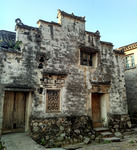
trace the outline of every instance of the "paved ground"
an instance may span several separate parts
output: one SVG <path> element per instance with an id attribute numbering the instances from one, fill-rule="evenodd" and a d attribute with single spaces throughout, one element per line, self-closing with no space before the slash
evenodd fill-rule
<path id="1" fill-rule="evenodd" d="M 2 135 L 2 141 L 6 142 L 5 143 L 4 145 L 6 146 L 7 150 L 51 150 L 51 149 L 44 148 L 44 147 L 37 144 L 28 136 L 27 137 L 26 133 L 15 133 L 13 134 L 8 134 Z M 85 150 L 137 150 L 137 133 L 133 134 L 135 135 L 130 135 L 125 138 L 122 142 L 113 143 L 105 144 L 100 144 L 94 145 L 92 144 L 88 145 L 84 145 L 80 144 L 67 146 L 65 149 L 74 148 L 72 149 Z M 52 150 L 59 150 L 63 150 L 63 148 L 52 148 Z"/>
<path id="2" fill-rule="evenodd" d="M 2 135 L 2 141 L 6 142 L 5 143 L 4 145 L 7 149 L 8 150 L 45 150 L 45 148 L 40 145 L 36 144 L 35 141 L 33 141 L 30 137 L 25 134 L 27 133 L 11 133 L 13 134 L 8 134 Z"/>

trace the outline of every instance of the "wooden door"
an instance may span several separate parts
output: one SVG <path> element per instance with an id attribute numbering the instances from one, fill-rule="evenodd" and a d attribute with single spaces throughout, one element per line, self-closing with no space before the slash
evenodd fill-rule
<path id="1" fill-rule="evenodd" d="M 25 112 L 26 98 L 25 93 L 21 92 L 12 92 L 6 91 L 5 94 L 4 104 L 3 115 L 3 124 L 2 131 L 3 133 L 16 132 L 24 131 L 25 127 Z"/>
<path id="2" fill-rule="evenodd" d="M 98 127 L 102 126 L 101 119 L 101 112 L 100 99 L 100 95 L 98 94 L 94 94 L 93 92 L 92 97 L 92 113 L 93 127 Z"/>

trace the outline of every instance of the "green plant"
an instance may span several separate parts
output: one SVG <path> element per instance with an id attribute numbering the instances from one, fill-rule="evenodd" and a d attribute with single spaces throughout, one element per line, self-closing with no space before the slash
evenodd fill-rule
<path id="1" fill-rule="evenodd" d="M 2 150 L 4 148 L 1 141 L 0 142 L 0 150 Z"/>
<path id="2" fill-rule="evenodd" d="M 16 41 L 14 48 L 15 49 L 19 49 L 20 48 L 19 45 L 23 42 L 21 41 Z"/>
<path id="3" fill-rule="evenodd" d="M 101 143 L 106 144 L 112 143 L 112 141 L 106 140 L 105 140 Z"/>
<path id="4" fill-rule="evenodd" d="M 14 43 L 13 42 L 9 42 L 9 46 L 12 47 L 14 46 Z"/>
<path id="5" fill-rule="evenodd" d="M 43 145 L 46 143 L 45 139 L 41 139 L 41 140 L 40 144 Z"/>
<path id="6" fill-rule="evenodd" d="M 132 140 L 128 142 L 131 144 L 133 144 L 136 143 Z"/>

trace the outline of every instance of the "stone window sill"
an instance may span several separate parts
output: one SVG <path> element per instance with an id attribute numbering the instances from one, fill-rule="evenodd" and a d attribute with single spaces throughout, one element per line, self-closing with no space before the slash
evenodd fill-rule
<path id="1" fill-rule="evenodd" d="M 61 111 L 48 111 L 45 113 L 61 113 Z"/>
<path id="2" fill-rule="evenodd" d="M 125 68 L 125 70 L 135 69 L 137 67 L 135 66 L 133 67 Z"/>
<path id="3" fill-rule="evenodd" d="M 81 70 L 82 69 L 86 68 L 88 70 L 93 70 L 97 68 L 98 67 L 92 66 L 80 65 Z"/>

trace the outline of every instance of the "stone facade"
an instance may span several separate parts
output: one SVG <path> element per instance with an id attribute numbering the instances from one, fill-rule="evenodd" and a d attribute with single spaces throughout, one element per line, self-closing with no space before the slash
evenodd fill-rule
<path id="1" fill-rule="evenodd" d="M 137 67 L 137 42 L 135 43 L 134 43 L 118 48 L 119 50 L 123 49 L 125 53 L 126 60 L 125 63 L 126 61 L 125 72 L 125 77 L 126 89 L 128 104 L 129 112 L 131 116 L 133 122 L 136 123 L 137 123 L 137 118 L 136 120 L 137 116 L 137 92 L 136 90 L 137 86 L 136 82 L 137 70 L 136 65 Z"/>
<path id="2" fill-rule="evenodd" d="M 123 133 L 127 131 L 132 131 L 130 130 L 132 126 L 131 123 L 129 115 L 112 115 L 112 113 L 109 117 L 110 119 L 109 123 L 109 127 L 113 133 L 115 132 L 119 132 Z"/>
<path id="3" fill-rule="evenodd" d="M 67 117 L 49 118 L 48 119 L 40 120 L 36 119 L 31 121 L 31 124 L 32 138 L 39 143 L 40 143 L 46 146 L 47 147 L 58 147 L 62 145 L 69 144 L 71 144 L 85 142 L 88 140 L 88 142 L 90 142 L 95 139 L 96 136 L 95 133 L 92 128 L 92 122 L 90 118 L 86 116 L 69 116 Z"/>
<path id="4" fill-rule="evenodd" d="M 31 27 L 23 24 L 20 19 L 16 19 L 16 42 L 14 48 L 5 48 L 1 47 L 0 56 L 0 66 L 1 64 L 0 73 L 0 99 L 1 97 L 0 106 L 0 129 L 2 128 L 4 96 L 4 91 L 23 91 L 27 95 L 25 116 L 25 131 L 29 130 L 30 116 L 34 126 L 35 119 L 42 120 L 47 118 L 77 116 L 77 117 L 84 116 L 89 116 L 92 121 L 93 115 L 93 103 L 94 95 L 100 99 L 99 108 L 101 107 L 100 114 L 100 119 L 102 126 L 108 126 L 109 120 L 108 114 L 119 115 L 127 115 L 127 103 L 124 76 L 124 70 L 125 58 L 123 52 L 117 50 L 113 51 L 113 45 L 112 43 L 100 41 L 100 35 L 99 31 L 93 32 L 85 31 L 85 17 L 80 17 L 58 10 L 58 15 L 59 23 L 51 22 L 40 20 L 38 22 L 38 28 Z M 88 56 L 85 61 L 90 64 L 85 65 L 84 55 Z M 15 123 L 13 128 L 16 128 Z"/>

